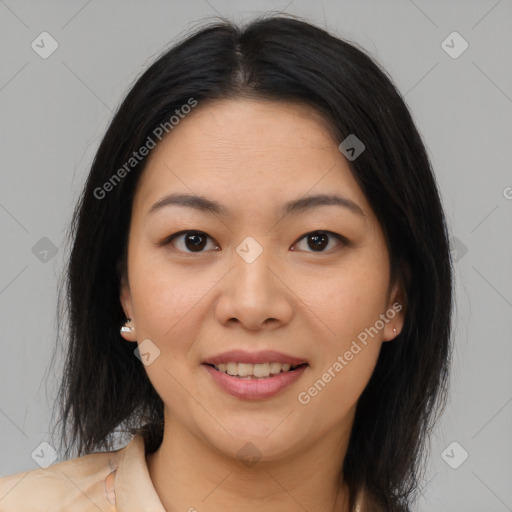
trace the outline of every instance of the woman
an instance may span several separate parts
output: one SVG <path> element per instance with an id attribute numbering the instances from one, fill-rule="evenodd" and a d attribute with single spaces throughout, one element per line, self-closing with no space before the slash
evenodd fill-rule
<path id="1" fill-rule="evenodd" d="M 280 17 L 263 17 L 240 29 L 227 21 L 204 27 L 162 55 L 136 82 L 117 112 L 99 148 L 73 220 L 73 245 L 67 274 L 70 338 L 60 396 L 62 441 L 68 457 L 74 447 L 78 457 L 0 480 L 0 511 L 28 510 L 217 511 L 237 505 L 244 510 L 409 511 L 419 488 L 427 436 L 445 403 L 451 347 L 452 273 L 446 223 L 436 183 L 422 140 L 396 87 L 374 61 L 357 47 L 299 19 Z M 133 436 L 125 448 L 113 450 L 114 436 L 123 432 Z"/>

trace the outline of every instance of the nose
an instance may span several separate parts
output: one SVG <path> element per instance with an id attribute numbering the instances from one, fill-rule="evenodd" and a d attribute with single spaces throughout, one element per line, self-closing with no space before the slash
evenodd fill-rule
<path id="1" fill-rule="evenodd" d="M 230 271 L 220 283 L 219 296 L 215 306 L 215 315 L 217 320 L 224 325 L 239 324 L 248 330 L 255 331 L 263 329 L 270 330 L 276 329 L 290 322 L 293 315 L 293 293 L 283 278 L 279 265 L 263 252 L 256 260 L 249 263 L 235 253 L 233 259 L 233 266 Z"/>

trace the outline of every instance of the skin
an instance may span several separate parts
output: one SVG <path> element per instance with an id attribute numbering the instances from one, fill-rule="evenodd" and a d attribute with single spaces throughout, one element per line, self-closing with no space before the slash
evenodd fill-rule
<path id="1" fill-rule="evenodd" d="M 349 348 L 360 333 L 371 326 L 397 302 L 403 305 L 401 288 L 390 280 L 389 256 L 379 223 L 321 117 L 306 105 L 250 99 L 228 99 L 200 103 L 151 153 L 134 198 L 128 246 L 128 275 L 123 278 L 119 297 L 134 330 L 123 335 L 128 342 L 149 339 L 161 352 L 145 369 L 151 382 L 165 404 L 165 430 L 161 448 L 147 458 L 149 474 L 166 510 L 218 512 L 239 507 L 245 511 L 278 510 L 283 512 L 349 510 L 347 487 L 339 479 L 358 400 L 373 372 L 382 343 L 394 339 L 402 329 L 404 310 L 396 314 L 348 363 L 306 406 L 298 402 L 298 394 L 309 389 Z M 276 396 L 262 400 L 246 400 L 229 395 L 219 388 L 201 364 L 208 356 L 239 348 L 249 351 L 272 349 L 306 360 L 310 365 L 300 379 Z M 338 193 L 356 202 L 364 216 L 338 206 L 320 206 L 300 213 L 283 215 L 279 208 L 287 201 L 318 193 Z M 230 210 L 225 216 L 174 205 L 147 214 L 151 206 L 169 193 L 199 194 L 219 202 Z M 202 252 L 194 252 L 194 246 L 182 235 L 162 247 L 159 243 L 181 230 L 201 231 L 208 235 Z M 248 235 L 259 243 L 263 252 L 250 264 L 235 251 Z M 349 245 L 331 236 L 326 247 L 320 249 L 305 235 L 319 230 L 331 231 L 347 238 Z M 237 453 L 251 442 L 260 459 L 250 466 Z"/>

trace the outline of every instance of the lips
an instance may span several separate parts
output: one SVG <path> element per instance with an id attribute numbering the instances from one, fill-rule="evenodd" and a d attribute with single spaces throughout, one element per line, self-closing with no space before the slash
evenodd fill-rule
<path id="1" fill-rule="evenodd" d="M 269 398 L 279 393 L 300 378 L 309 365 L 304 359 L 270 350 L 250 353 L 238 350 L 234 350 L 210 357 L 201 364 L 213 380 L 223 391 L 239 398 L 254 400 Z M 254 375 L 261 371 L 263 376 Z M 269 368 L 274 369 L 269 375 Z M 228 374 L 234 372 L 235 376 Z"/>
<path id="2" fill-rule="evenodd" d="M 280 393 L 299 379 L 304 373 L 308 369 L 308 365 L 299 366 L 296 370 L 281 373 L 272 377 L 257 379 L 259 378 L 241 378 L 228 375 L 217 370 L 212 366 L 205 364 L 203 367 L 219 389 L 237 398 L 248 400 L 259 400 L 268 399 Z"/>

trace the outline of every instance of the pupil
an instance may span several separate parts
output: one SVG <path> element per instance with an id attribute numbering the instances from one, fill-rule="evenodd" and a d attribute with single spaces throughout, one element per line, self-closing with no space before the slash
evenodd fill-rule
<path id="1" fill-rule="evenodd" d="M 310 248 L 317 249 L 321 249 L 325 248 L 328 244 L 328 235 L 324 233 L 320 233 L 322 234 L 313 234 L 308 237 L 309 241 L 313 241 L 313 247 L 310 243 Z"/>
<path id="2" fill-rule="evenodd" d="M 185 239 L 185 243 L 188 249 L 194 250 L 198 249 L 200 250 L 204 248 L 205 244 L 205 237 L 199 234 L 187 234 Z"/>

